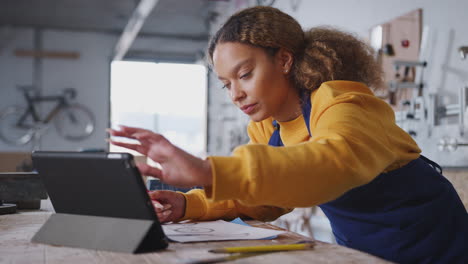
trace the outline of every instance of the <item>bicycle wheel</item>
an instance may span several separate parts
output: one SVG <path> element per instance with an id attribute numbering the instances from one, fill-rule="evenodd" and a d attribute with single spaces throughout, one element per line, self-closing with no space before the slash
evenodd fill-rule
<path id="1" fill-rule="evenodd" d="M 77 104 L 72 104 L 67 106 L 60 110 L 54 118 L 54 123 L 59 135 L 63 137 L 68 140 L 75 141 L 82 140 L 89 136 L 94 132 L 95 128 L 95 120 L 94 116 L 91 111 L 87 108 L 81 105 Z"/>
<path id="2" fill-rule="evenodd" d="M 0 113 L 0 139 L 8 144 L 19 145 L 24 145 L 31 141 L 35 132 L 35 128 L 33 120 L 26 120 L 22 126 L 18 126 L 17 123 L 21 116 L 26 112 L 26 108 L 18 106 L 12 106 L 7 108 Z"/>

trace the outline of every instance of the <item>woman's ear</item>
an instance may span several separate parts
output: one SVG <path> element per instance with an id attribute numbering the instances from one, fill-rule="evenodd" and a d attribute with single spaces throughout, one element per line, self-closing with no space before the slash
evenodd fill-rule
<path id="1" fill-rule="evenodd" d="M 286 74 L 290 72 L 294 58 L 292 53 L 283 48 L 280 48 L 276 55 L 277 55 L 277 60 L 283 72 Z"/>

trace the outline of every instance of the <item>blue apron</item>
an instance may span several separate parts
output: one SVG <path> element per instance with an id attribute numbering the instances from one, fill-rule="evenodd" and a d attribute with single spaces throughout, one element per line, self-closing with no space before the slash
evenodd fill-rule
<path id="1" fill-rule="evenodd" d="M 468 213 L 452 185 L 441 173 L 440 166 L 421 155 L 418 159 L 412 161 L 403 167 L 386 173 L 382 173 L 369 183 L 350 190 L 335 200 L 326 203 L 319 206 L 329 219 L 335 237 L 338 244 L 366 252 L 397 263 L 468 263 Z M 310 100 L 305 99 L 302 106 L 302 111 L 307 128 L 311 137 L 309 122 L 311 109 Z M 279 125 L 273 121 L 276 128 L 269 141 L 270 146 L 283 146 L 279 132 Z"/>

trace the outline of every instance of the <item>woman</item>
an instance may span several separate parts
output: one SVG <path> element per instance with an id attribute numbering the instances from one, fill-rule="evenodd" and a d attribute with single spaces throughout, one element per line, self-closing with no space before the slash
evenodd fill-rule
<path id="1" fill-rule="evenodd" d="M 250 143 L 235 149 L 231 157 L 213 156 L 203 160 L 193 156 L 176 147 L 160 135 L 139 128 L 121 127 L 120 131 L 110 130 L 111 135 L 136 139 L 140 144 L 129 144 L 113 141 L 113 144 L 135 150 L 161 164 L 162 169 L 138 165 L 143 174 L 155 176 L 170 184 L 181 186 L 204 186 L 204 190 L 194 190 L 186 194 L 160 191 L 152 193 L 152 198 L 172 209 L 158 212 L 161 221 L 176 221 L 184 219 L 204 220 L 245 216 L 263 220 L 272 220 L 296 207 L 320 206 L 330 220 L 336 239 L 339 244 L 367 252 L 389 260 L 405 263 L 462 263 L 467 257 L 468 215 L 452 185 L 434 169 L 434 163 L 420 156 L 420 150 L 411 137 L 396 125 L 392 109 L 383 101 L 377 98 L 368 87 L 379 87 L 382 81 L 380 69 L 374 60 L 371 49 L 352 35 L 329 28 L 313 28 L 305 33 L 292 17 L 272 7 L 254 7 L 239 12 L 230 17 L 212 39 L 208 49 L 209 60 L 235 105 L 251 118 L 248 128 Z"/>

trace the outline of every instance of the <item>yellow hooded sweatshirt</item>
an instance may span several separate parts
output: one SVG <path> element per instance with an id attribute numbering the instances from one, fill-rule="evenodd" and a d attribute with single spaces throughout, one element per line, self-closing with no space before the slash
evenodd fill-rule
<path id="1" fill-rule="evenodd" d="M 183 219 L 207 220 L 220 219 L 232 219 L 236 217 L 248 217 L 269 222 L 290 211 L 292 207 L 308 207 L 332 201 L 352 189 L 370 182 L 381 173 L 397 169 L 420 156 L 420 149 L 411 137 L 396 124 L 393 110 L 387 103 L 376 97 L 370 89 L 362 83 L 347 81 L 330 81 L 324 83 L 311 94 L 310 137 L 302 115 L 291 121 L 280 123 L 280 135 L 285 147 L 268 146 L 268 142 L 274 130 L 272 117 L 259 122 L 250 122 L 248 126 L 249 144 L 237 147 L 231 157 L 213 156 L 208 158 L 212 165 L 213 185 L 203 190 L 193 190 L 185 194 L 186 202 L 186 210 Z"/>

